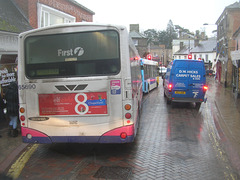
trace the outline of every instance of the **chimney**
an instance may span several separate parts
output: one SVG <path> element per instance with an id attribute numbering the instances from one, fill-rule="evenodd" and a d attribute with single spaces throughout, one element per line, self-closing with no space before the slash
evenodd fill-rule
<path id="1" fill-rule="evenodd" d="M 184 43 L 182 42 L 180 42 L 180 49 L 181 51 L 184 47 Z"/>
<path id="2" fill-rule="evenodd" d="M 139 32 L 139 24 L 130 24 L 130 32 L 134 31 Z"/>
<path id="3" fill-rule="evenodd" d="M 199 39 L 194 39 L 194 47 L 199 46 Z"/>

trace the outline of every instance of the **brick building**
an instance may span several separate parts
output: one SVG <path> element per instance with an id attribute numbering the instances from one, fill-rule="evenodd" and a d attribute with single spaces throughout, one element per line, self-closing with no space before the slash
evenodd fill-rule
<path id="1" fill-rule="evenodd" d="M 85 7 L 73 0 L 12 0 L 13 2 L 19 9 L 28 20 L 30 24 L 33 28 L 36 28 L 43 27 L 55 24 L 63 23 L 76 22 L 92 22 L 93 18 L 94 12 Z"/>
<path id="2" fill-rule="evenodd" d="M 225 87 L 229 87 L 232 86 L 233 82 L 233 66 L 231 58 L 231 53 L 234 49 L 234 43 L 233 34 L 236 32 L 240 25 L 240 2 L 236 2 L 226 7 L 216 22 L 217 26 L 217 72 L 216 76 L 217 80 L 225 85 Z"/>
<path id="3" fill-rule="evenodd" d="M 0 92 L 2 92 L 1 88 L 7 86 L 11 82 L 17 80 L 17 65 L 18 43 L 18 35 L 22 32 L 32 29 L 37 28 L 44 27 L 56 24 L 76 22 L 92 22 L 93 18 L 94 12 L 73 0 L 0 0 L 0 86 Z"/>
<path id="4" fill-rule="evenodd" d="M 144 57 L 144 53 L 145 55 L 148 51 L 148 45 L 147 40 L 148 40 L 144 35 L 139 32 L 139 24 L 130 24 L 130 33 L 129 33 L 134 43 L 134 44 L 136 47 L 140 56 L 140 57 Z"/>

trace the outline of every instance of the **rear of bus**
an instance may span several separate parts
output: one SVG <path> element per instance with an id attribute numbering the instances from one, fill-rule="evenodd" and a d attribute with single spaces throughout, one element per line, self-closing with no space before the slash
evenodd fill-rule
<path id="1" fill-rule="evenodd" d="M 141 89 L 140 65 L 140 61 L 133 57 L 136 52 L 133 46 L 129 44 L 127 29 L 123 27 L 90 24 L 92 23 L 81 24 L 77 24 L 53 26 L 24 33 L 19 35 L 19 88 L 20 116 L 23 142 L 30 143 L 121 143 L 132 142 L 136 133 L 136 128 L 138 116 L 138 105 L 141 104 L 141 93 L 137 93 Z M 134 67 L 136 72 L 131 72 L 131 67 Z"/>
<path id="2" fill-rule="evenodd" d="M 143 91 L 144 93 L 148 93 L 155 88 L 158 87 L 159 83 L 158 63 L 156 61 L 150 60 L 145 59 L 141 58 L 141 65 L 142 83 Z"/>

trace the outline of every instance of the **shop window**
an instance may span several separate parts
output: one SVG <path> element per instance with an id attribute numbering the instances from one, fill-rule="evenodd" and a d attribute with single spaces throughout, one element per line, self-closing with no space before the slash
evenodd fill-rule
<path id="1" fill-rule="evenodd" d="M 3 54 L 5 55 L 0 55 L 0 91 L 1 95 L 5 95 L 4 94 L 6 90 L 8 85 L 12 82 L 16 82 L 17 80 L 17 55 L 11 54 Z"/>
<path id="2" fill-rule="evenodd" d="M 76 19 L 75 17 L 60 11 L 50 7 L 42 4 L 38 4 L 38 12 L 39 16 L 38 21 L 38 26 L 41 27 L 51 26 L 52 25 L 66 23 L 71 23 L 76 21 Z"/>

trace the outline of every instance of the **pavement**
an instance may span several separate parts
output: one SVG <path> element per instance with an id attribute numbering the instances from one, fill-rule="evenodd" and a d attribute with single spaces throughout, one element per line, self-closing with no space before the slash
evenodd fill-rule
<path id="1" fill-rule="evenodd" d="M 209 91 L 216 91 L 215 96 L 208 97 L 208 101 L 215 103 L 215 107 L 219 113 L 215 115 L 217 116 L 215 123 L 216 128 L 220 136 L 219 135 L 220 140 L 223 144 L 223 146 L 235 169 L 240 173 L 240 132 L 239 134 L 240 128 L 240 98 L 236 99 L 232 92 L 231 88 L 224 88 L 224 86 L 218 83 L 212 78 L 208 81 L 209 85 Z M 19 133 L 18 137 L 12 138 L 14 137 L 8 137 L 7 133 L 8 131 L 8 121 L 0 122 L 0 135 L 3 137 L 0 137 L 0 177 L 6 174 L 12 163 L 14 163 L 20 154 L 26 149 L 29 144 L 22 143 L 21 135 Z"/>
<path id="2" fill-rule="evenodd" d="M 0 136 L 1 134 L 0 141 L 0 179 L 2 178 L 3 174 L 6 174 L 6 171 L 10 166 L 16 159 L 19 154 L 29 145 L 25 143 L 22 143 L 22 139 L 20 133 L 19 133 L 18 137 L 8 137 L 8 124 L 9 120 L 4 120 L 6 121 L 0 121 Z M 18 130 L 20 130 L 20 127 L 18 127 Z"/>

